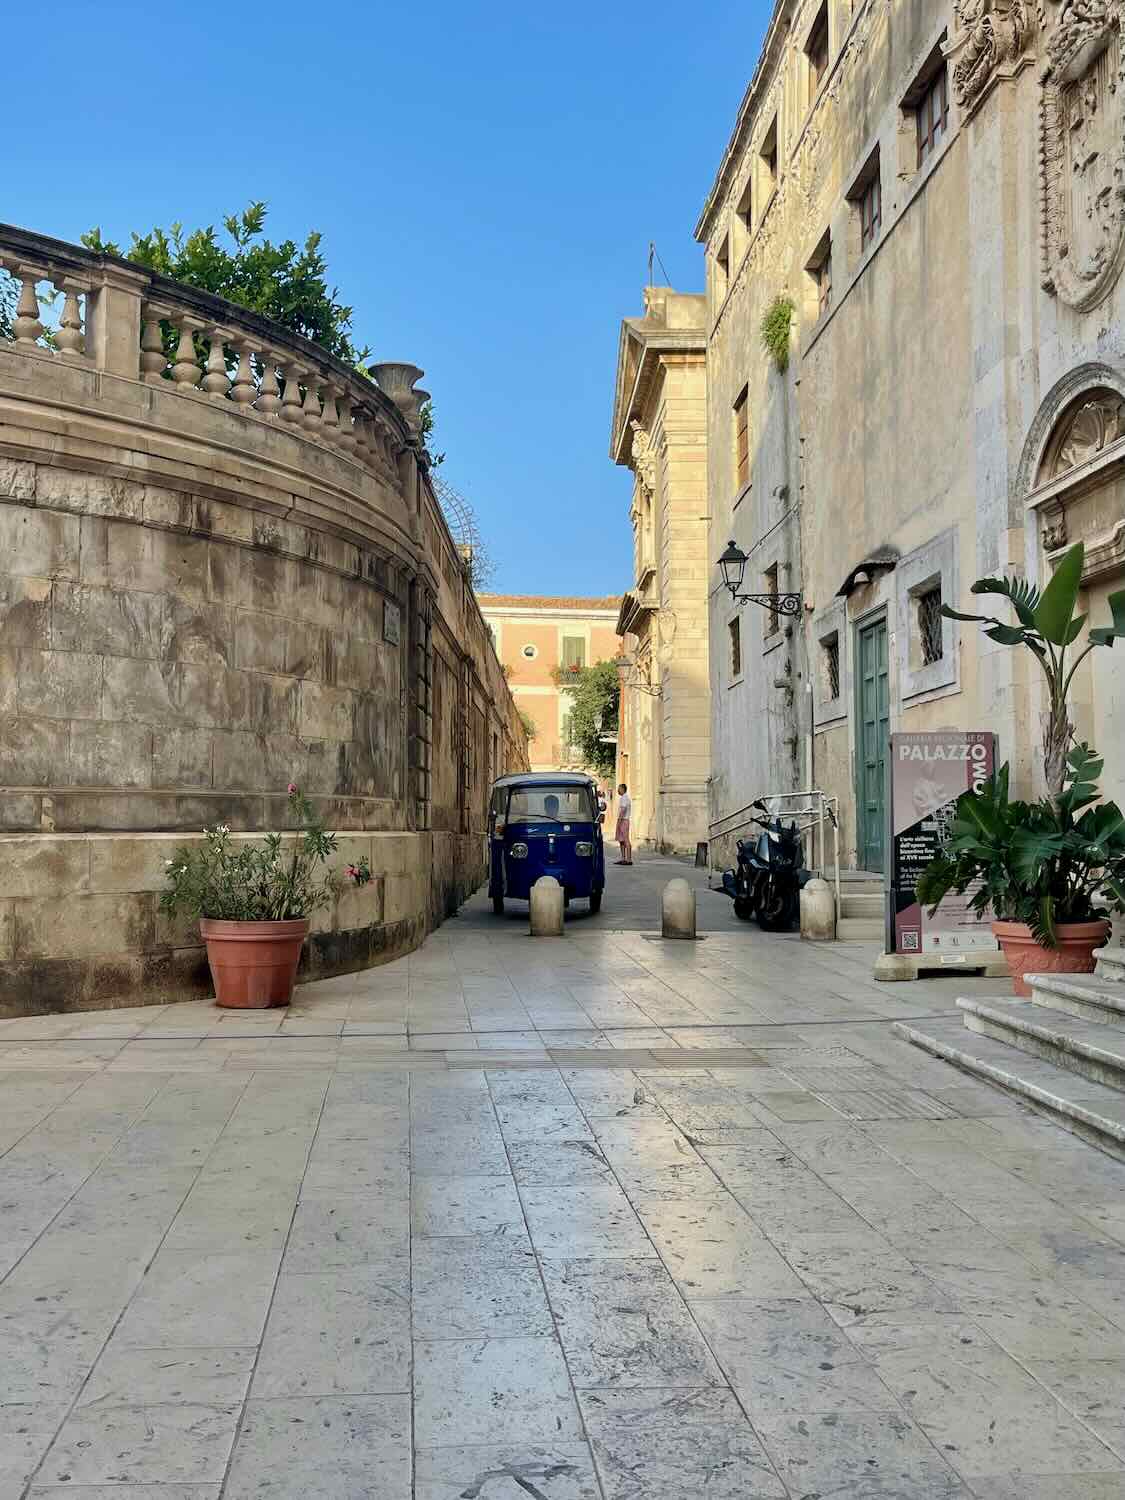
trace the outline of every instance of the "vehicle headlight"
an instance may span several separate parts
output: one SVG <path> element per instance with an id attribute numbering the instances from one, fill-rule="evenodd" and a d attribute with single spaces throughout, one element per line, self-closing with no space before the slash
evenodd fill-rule
<path id="1" fill-rule="evenodd" d="M 577 856 L 584 857 L 591 857 L 593 852 L 593 845 L 589 842 L 577 842 L 575 845 L 575 852 Z"/>
<path id="2" fill-rule="evenodd" d="M 525 859 L 528 855 L 528 847 L 526 843 L 522 842 L 517 842 L 512 844 L 509 850 L 509 857 L 515 859 Z"/>

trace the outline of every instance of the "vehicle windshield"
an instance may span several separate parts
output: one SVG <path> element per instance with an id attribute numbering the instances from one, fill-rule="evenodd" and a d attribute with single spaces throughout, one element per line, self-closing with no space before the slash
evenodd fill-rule
<path id="1" fill-rule="evenodd" d="M 584 787 L 543 787 L 513 789 L 510 796 L 508 822 L 542 821 L 547 822 L 591 821 L 590 796 Z"/>

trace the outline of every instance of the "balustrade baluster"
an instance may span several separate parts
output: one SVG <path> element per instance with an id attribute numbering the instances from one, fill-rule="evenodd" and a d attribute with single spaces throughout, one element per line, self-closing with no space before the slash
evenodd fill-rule
<path id="1" fill-rule="evenodd" d="M 321 404 L 317 396 L 317 378 L 315 372 L 309 372 L 307 379 L 305 400 L 303 404 L 301 414 L 303 426 L 308 429 L 315 430 L 321 426 L 322 419 L 321 410 Z"/>
<path id="2" fill-rule="evenodd" d="M 348 394 L 344 391 L 337 403 L 339 423 L 339 434 L 338 438 L 339 446 L 346 452 L 353 452 L 356 446 L 356 436 L 352 423 L 353 404 Z"/>
<path id="3" fill-rule="evenodd" d="M 64 306 L 59 329 L 54 339 L 61 357 L 69 359 L 80 359 L 85 353 L 84 325 L 78 298 L 80 293 L 86 293 L 89 284 L 61 276 L 52 283 L 64 296 Z"/>
<path id="4" fill-rule="evenodd" d="M 13 322 L 14 342 L 35 347 L 44 329 L 39 317 L 39 303 L 36 287 L 38 281 L 47 279 L 47 272 L 45 268 L 20 264 L 16 266 L 13 274 L 22 282 L 17 307 L 17 315 Z"/>
<path id="5" fill-rule="evenodd" d="M 206 372 L 202 381 L 202 389 L 214 399 L 225 399 L 230 387 L 230 381 L 227 373 L 224 344 L 224 333 L 222 329 L 215 327 L 209 330 L 210 347 L 206 363 Z"/>
<path id="6" fill-rule="evenodd" d="M 164 349 L 161 322 L 161 313 L 150 304 L 145 303 L 142 309 L 142 331 L 140 364 L 143 380 L 147 383 L 157 383 L 162 380 L 167 363 L 167 357 Z"/>
<path id="7" fill-rule="evenodd" d="M 287 362 L 283 364 L 284 390 L 280 410 L 280 419 L 291 424 L 300 424 L 302 420 L 302 405 L 299 387 L 304 370 L 300 365 L 292 362 Z"/>
<path id="8" fill-rule="evenodd" d="M 337 410 L 337 400 L 338 392 L 335 387 L 325 385 L 323 389 L 323 407 L 321 419 L 321 425 L 325 441 L 332 442 L 337 441 L 339 421 Z"/>
<path id="9" fill-rule="evenodd" d="M 200 383 L 200 369 L 194 347 L 193 334 L 204 326 L 195 319 L 179 316 L 175 320 L 178 324 L 178 343 L 172 368 L 172 379 L 178 385 L 185 388 L 198 388 Z"/>
<path id="10" fill-rule="evenodd" d="M 367 414 L 362 408 L 357 406 L 354 410 L 353 440 L 356 457 L 362 462 L 369 463 L 369 427 Z"/>
<path id="11" fill-rule="evenodd" d="M 255 407 L 258 412 L 264 415 L 271 416 L 277 413 L 281 405 L 280 390 L 277 373 L 278 365 L 284 363 L 274 351 L 267 350 L 261 355 L 262 365 L 262 377 Z"/>
<path id="12" fill-rule="evenodd" d="M 235 346 L 238 357 L 238 365 L 231 394 L 232 401 L 247 409 L 257 398 L 257 389 L 252 364 L 252 349 L 244 343 L 240 343 Z"/>

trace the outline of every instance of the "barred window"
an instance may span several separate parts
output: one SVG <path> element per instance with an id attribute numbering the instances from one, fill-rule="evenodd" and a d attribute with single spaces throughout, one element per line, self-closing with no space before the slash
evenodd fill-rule
<path id="1" fill-rule="evenodd" d="M 840 697 L 840 659 L 838 634 L 822 641 L 823 694 L 826 701 L 834 701 Z"/>
<path id="2" fill-rule="evenodd" d="M 939 583 L 916 595 L 917 622 L 921 661 L 924 667 L 943 659 L 943 619 L 941 614 L 942 598 L 941 588 Z"/>

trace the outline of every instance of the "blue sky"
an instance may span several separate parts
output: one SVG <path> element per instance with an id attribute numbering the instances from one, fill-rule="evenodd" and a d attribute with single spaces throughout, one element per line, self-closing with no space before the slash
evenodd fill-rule
<path id="1" fill-rule="evenodd" d="M 638 314 L 651 238 L 678 290 L 703 289 L 702 254 L 691 235 L 752 69 L 768 13 L 766 5 L 607 2 L 546 7 L 492 0 L 479 4 L 304 4 L 159 6 L 105 2 L 95 12 L 65 0 L 51 9 L 50 40 L 36 36 L 37 65 L 8 68 L 2 219 L 72 241 L 94 224 L 120 242 L 157 222 L 216 223 L 254 198 L 268 201 L 267 233 L 276 239 L 320 228 L 333 278 L 355 311 L 355 342 L 424 367 L 434 397 L 444 477 L 471 500 L 498 566 L 493 587 L 510 593 L 618 593 L 630 582 L 629 475 L 611 464 L 607 450 L 619 319 Z"/>

